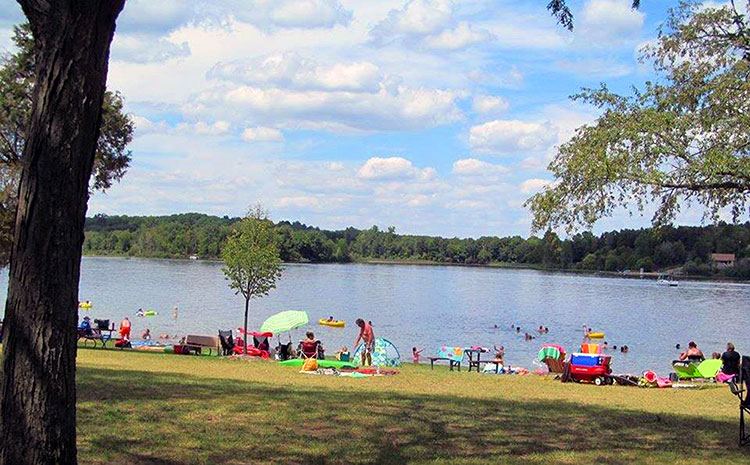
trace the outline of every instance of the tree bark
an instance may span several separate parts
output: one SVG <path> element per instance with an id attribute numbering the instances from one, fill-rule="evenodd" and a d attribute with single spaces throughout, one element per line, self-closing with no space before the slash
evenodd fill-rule
<path id="1" fill-rule="evenodd" d="M 248 296 L 246 299 L 244 317 L 244 345 L 245 355 L 247 355 L 247 337 L 248 325 L 249 303 L 250 300 Z"/>
<path id="2" fill-rule="evenodd" d="M 99 130 L 110 46 L 117 17 L 126 0 L 82 0 L 72 1 L 18 0 L 30 23 L 34 36 L 37 67 L 31 118 L 25 147 L 10 267 L 9 286 L 4 322 L 5 340 L 0 377 L 0 465 L 51 464 L 76 464 L 75 370 L 77 309 L 81 251 L 89 184 Z"/>

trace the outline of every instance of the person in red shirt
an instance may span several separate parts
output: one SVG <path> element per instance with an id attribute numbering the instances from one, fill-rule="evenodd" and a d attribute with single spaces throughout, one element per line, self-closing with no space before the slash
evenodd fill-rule
<path id="1" fill-rule="evenodd" d="M 356 325 L 361 329 L 352 347 L 356 347 L 361 340 L 364 344 L 364 349 L 362 353 L 362 365 L 372 365 L 372 353 L 374 349 L 374 343 L 375 339 L 371 324 L 366 322 L 361 318 L 356 320 Z"/>
<path id="2" fill-rule="evenodd" d="M 129 340 L 130 339 L 131 331 L 131 323 L 128 317 L 125 317 L 121 322 L 119 331 L 121 338 L 125 340 Z"/>

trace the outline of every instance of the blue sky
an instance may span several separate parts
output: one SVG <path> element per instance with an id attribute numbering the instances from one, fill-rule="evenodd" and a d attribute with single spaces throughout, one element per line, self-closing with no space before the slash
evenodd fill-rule
<path id="1" fill-rule="evenodd" d="M 644 0 L 642 10 L 630 11 L 629 0 L 571 1 L 577 28 L 571 33 L 558 26 L 545 9 L 547 1 L 358 0 L 129 0 L 120 18 L 112 49 L 108 88 L 122 93 L 137 125 L 131 169 L 123 181 L 104 194 L 93 195 L 88 213 L 127 214 L 165 214 L 192 211 L 221 215 L 241 215 L 248 206 L 260 200 L 275 219 L 292 219 L 326 228 L 395 226 L 398 232 L 458 236 L 529 234 L 530 214 L 521 204 L 552 180 L 545 168 L 559 144 L 568 139 L 577 127 L 597 118 L 594 109 L 571 102 L 567 97 L 582 88 L 605 82 L 621 92 L 650 78 L 650 66 L 637 63 L 638 48 L 656 37 L 657 27 L 677 1 Z M 11 25 L 23 19 L 16 1 L 0 0 L 0 48 L 10 50 Z M 620 213 L 597 224 L 597 230 L 648 225 L 648 218 Z M 700 212 L 688 208 L 679 222 L 699 223 Z"/>

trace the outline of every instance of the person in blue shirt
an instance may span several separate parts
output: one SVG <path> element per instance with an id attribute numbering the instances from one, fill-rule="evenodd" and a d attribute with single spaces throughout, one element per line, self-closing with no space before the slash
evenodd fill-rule
<path id="1" fill-rule="evenodd" d="M 79 325 L 79 329 L 84 331 L 84 334 L 88 336 L 92 334 L 92 330 L 89 316 L 85 316 L 83 320 Z"/>

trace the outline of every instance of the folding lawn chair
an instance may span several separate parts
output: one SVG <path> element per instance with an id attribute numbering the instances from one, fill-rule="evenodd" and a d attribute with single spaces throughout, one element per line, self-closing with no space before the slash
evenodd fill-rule
<path id="1" fill-rule="evenodd" d="M 316 341 L 312 342 L 308 341 L 302 341 L 299 346 L 299 351 L 301 355 L 301 358 L 307 359 L 310 358 L 319 359 L 319 351 L 320 341 Z"/>
<path id="2" fill-rule="evenodd" d="M 288 360 L 295 357 L 294 351 L 293 351 L 291 342 L 285 344 L 279 343 L 277 347 L 277 351 L 278 359 L 282 361 Z"/>
<path id="3" fill-rule="evenodd" d="M 745 423 L 745 415 L 750 415 L 750 356 L 743 356 L 741 360 L 741 369 L 738 379 L 734 379 L 729 382 L 730 391 L 738 397 L 740 401 L 739 410 L 740 408 L 739 429 L 739 446 L 741 447 L 750 444 L 750 435 L 747 431 Z"/>
<path id="4" fill-rule="evenodd" d="M 219 329 L 218 334 L 220 341 L 223 355 L 232 355 L 235 346 L 234 341 L 233 335 L 231 330 L 225 331 Z"/>

